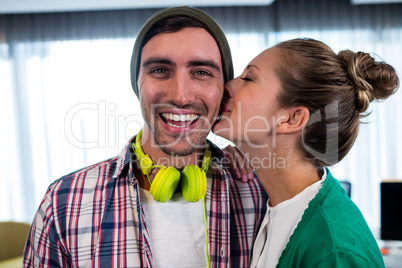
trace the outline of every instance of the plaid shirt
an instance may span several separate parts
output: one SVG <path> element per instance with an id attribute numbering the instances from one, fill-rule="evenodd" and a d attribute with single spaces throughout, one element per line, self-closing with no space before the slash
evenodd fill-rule
<path id="1" fill-rule="evenodd" d="M 155 267 L 153 253 L 151 249 L 149 232 L 141 203 L 138 183 L 130 170 L 130 142 L 119 156 L 82 169 L 58 179 L 49 186 L 33 221 L 24 252 L 24 267 Z M 256 179 L 248 183 L 243 183 L 232 179 L 229 172 L 218 163 L 223 154 L 218 148 L 209 142 L 213 157 L 206 178 L 212 180 L 205 196 L 211 267 L 249 267 L 252 247 L 265 210 L 266 198 L 265 192 Z"/>

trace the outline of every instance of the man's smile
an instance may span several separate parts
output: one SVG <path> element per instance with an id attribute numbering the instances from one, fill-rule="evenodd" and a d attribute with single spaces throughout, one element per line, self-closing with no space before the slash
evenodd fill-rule
<path id="1" fill-rule="evenodd" d="M 161 113 L 160 115 L 163 121 L 170 126 L 180 128 L 184 128 L 189 126 L 193 124 L 200 116 L 199 114 L 191 113 L 184 114 L 180 113 L 181 114 L 175 113 Z"/>

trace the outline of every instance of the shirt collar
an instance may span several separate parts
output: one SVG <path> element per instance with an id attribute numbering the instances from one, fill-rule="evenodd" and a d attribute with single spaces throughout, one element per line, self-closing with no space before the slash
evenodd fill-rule
<path id="1" fill-rule="evenodd" d="M 132 153 L 131 145 L 134 140 L 136 136 L 133 136 L 129 141 L 124 147 L 121 151 L 119 155 L 117 157 L 117 167 L 115 172 L 113 176 L 115 178 L 119 176 L 123 173 L 124 170 L 129 168 L 132 157 L 133 151 Z"/>

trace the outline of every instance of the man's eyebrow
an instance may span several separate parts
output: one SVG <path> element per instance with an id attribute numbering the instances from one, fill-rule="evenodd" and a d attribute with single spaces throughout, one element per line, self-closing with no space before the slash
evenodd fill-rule
<path id="1" fill-rule="evenodd" d="M 221 69 L 218 64 L 214 61 L 210 60 L 193 60 L 195 61 L 190 61 L 187 65 L 187 67 L 196 66 L 208 66 L 213 68 L 217 70 L 217 71 L 221 71 Z"/>
<path id="2" fill-rule="evenodd" d="M 163 64 L 175 66 L 175 63 L 172 61 L 166 58 L 160 57 L 152 57 L 150 58 L 149 58 L 142 63 L 142 67 L 145 68 L 150 65 L 153 64 Z"/>

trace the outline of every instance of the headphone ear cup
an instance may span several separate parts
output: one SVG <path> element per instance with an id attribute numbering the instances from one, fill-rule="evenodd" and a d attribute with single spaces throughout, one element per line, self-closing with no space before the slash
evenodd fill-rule
<path id="1" fill-rule="evenodd" d="M 166 168 L 161 168 L 156 175 L 153 181 L 150 188 L 150 193 L 153 197 L 155 201 L 160 202 L 165 202 L 169 200 L 173 195 L 180 180 L 180 172 L 173 167 L 168 167 Z"/>
<path id="2" fill-rule="evenodd" d="M 198 202 L 201 198 L 205 196 L 206 190 L 206 174 L 204 170 L 195 165 L 186 166 L 183 170 L 181 181 L 182 194 L 184 198 L 187 202 Z"/>

